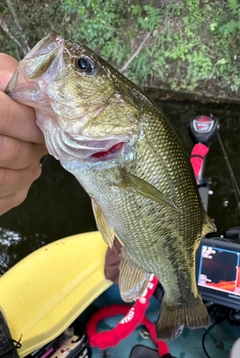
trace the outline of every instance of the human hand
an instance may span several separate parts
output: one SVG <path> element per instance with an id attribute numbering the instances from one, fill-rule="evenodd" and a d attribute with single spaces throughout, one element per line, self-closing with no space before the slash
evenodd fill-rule
<path id="1" fill-rule="evenodd" d="M 45 146 L 43 136 L 36 124 L 35 113 L 33 109 L 27 106 L 18 103 L 5 94 L 4 91 L 15 70 L 18 66 L 18 62 L 10 56 L 0 52 L 0 215 L 23 202 L 33 181 L 39 177 L 41 173 L 40 159 L 43 155 L 47 154 L 47 150 Z"/>

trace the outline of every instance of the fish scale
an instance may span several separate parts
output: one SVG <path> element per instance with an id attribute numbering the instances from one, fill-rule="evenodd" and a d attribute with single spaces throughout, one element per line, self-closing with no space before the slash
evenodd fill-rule
<path id="1" fill-rule="evenodd" d="M 64 39 L 55 33 L 47 36 L 26 55 L 7 87 L 6 92 L 14 99 L 35 108 L 38 127 L 43 131 L 49 153 L 59 159 L 64 168 L 73 174 L 91 197 L 94 213 L 99 230 L 108 245 L 112 246 L 113 241 L 119 239 L 123 246 L 121 252 L 119 284 L 122 298 L 127 301 L 137 300 L 142 295 L 148 284 L 152 274 L 156 275 L 165 289 L 157 329 L 157 337 L 163 339 L 169 339 L 177 337 L 185 327 L 196 328 L 209 326 L 208 313 L 198 293 L 195 278 L 195 252 L 202 236 L 208 232 L 215 230 L 215 226 L 205 212 L 202 206 L 187 156 L 175 132 L 159 108 L 147 97 L 145 93 L 87 47 Z"/>

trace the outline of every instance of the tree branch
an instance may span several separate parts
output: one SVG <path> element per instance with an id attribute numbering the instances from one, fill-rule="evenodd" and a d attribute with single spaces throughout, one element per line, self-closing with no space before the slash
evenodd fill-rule
<path id="1" fill-rule="evenodd" d="M 6 0 L 7 5 L 9 9 L 10 10 L 16 25 L 19 31 L 19 35 L 20 35 L 25 45 L 26 49 L 25 53 L 30 51 L 30 46 L 29 48 L 28 42 L 26 38 L 23 33 L 23 30 L 19 22 L 18 17 L 16 13 L 12 3 L 11 0 Z"/>
<path id="2" fill-rule="evenodd" d="M 1 14 L 0 15 L 0 25 L 3 30 L 16 44 L 21 50 L 23 52 L 24 56 L 27 52 L 26 50 L 22 45 L 12 34 L 9 30 L 9 29 Z"/>
<path id="3" fill-rule="evenodd" d="M 136 50 L 130 58 L 120 70 L 121 73 L 124 72 L 133 60 L 140 52 L 143 49 L 146 42 L 150 36 L 151 34 L 152 33 L 148 32 Z"/>

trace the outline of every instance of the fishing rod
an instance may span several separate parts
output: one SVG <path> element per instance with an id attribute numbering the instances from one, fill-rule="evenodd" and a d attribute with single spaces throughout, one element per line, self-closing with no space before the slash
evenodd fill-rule
<path id="1" fill-rule="evenodd" d="M 230 162 L 226 151 L 222 140 L 219 133 L 217 133 L 218 140 L 222 151 L 223 155 L 227 168 L 228 169 L 235 195 L 237 201 L 238 209 L 240 209 L 240 192 L 238 184 L 235 176 Z"/>
<path id="2" fill-rule="evenodd" d="M 201 196 L 202 187 L 204 186 L 204 181 L 203 176 L 205 161 L 212 139 L 217 136 L 231 180 L 237 202 L 238 207 L 240 210 L 240 190 L 235 176 L 223 142 L 219 133 L 219 123 L 218 118 L 213 116 L 214 115 L 206 116 L 202 115 L 197 117 L 190 120 L 189 127 L 189 132 L 192 139 L 196 144 L 192 150 L 190 159 L 193 167 L 197 183 L 200 186 L 199 191 Z"/>

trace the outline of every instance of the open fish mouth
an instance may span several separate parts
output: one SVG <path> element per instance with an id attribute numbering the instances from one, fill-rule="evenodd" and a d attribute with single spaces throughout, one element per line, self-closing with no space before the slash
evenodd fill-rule
<path id="1" fill-rule="evenodd" d="M 26 75 L 24 77 L 28 76 L 28 78 L 34 80 L 43 76 L 47 71 L 48 78 L 52 80 L 56 78 L 58 74 L 55 69 L 59 67 L 60 65 L 63 66 L 63 60 L 62 56 L 64 49 L 64 39 L 60 36 L 55 33 L 51 33 L 51 34 L 43 39 L 36 45 L 33 48 L 24 58 L 24 61 L 21 61 L 20 68 L 18 68 L 18 72 L 20 71 L 24 71 Z M 6 92 L 10 92 L 14 87 L 18 77 L 16 71 L 14 76 L 13 76 L 8 85 Z M 61 64 L 58 63 L 61 62 Z"/>
<path id="2" fill-rule="evenodd" d="M 59 68 L 64 72 L 65 66 L 63 57 L 64 47 L 64 39 L 55 33 L 52 33 L 43 39 L 36 45 L 33 48 L 24 58 L 19 64 L 19 66 L 6 87 L 5 92 L 14 99 L 22 103 L 36 108 L 39 104 L 44 105 L 48 100 L 47 96 L 44 93 L 46 86 L 51 82 L 57 79 L 59 75 Z"/>

